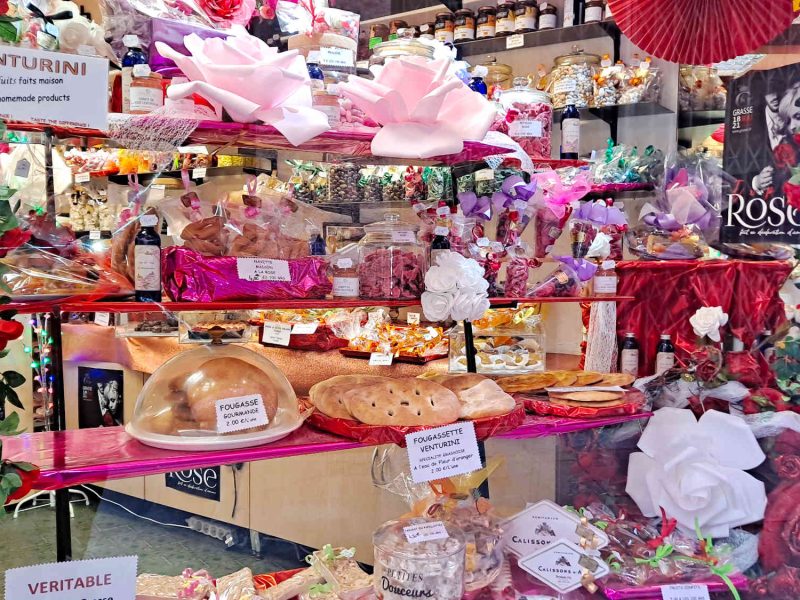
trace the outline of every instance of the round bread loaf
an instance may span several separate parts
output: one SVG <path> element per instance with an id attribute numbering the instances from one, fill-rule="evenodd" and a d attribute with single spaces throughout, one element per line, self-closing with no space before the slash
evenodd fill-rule
<path id="1" fill-rule="evenodd" d="M 458 419 L 460 411 L 460 403 L 455 394 L 446 388 L 432 381 L 414 378 L 393 379 L 380 383 L 361 387 L 352 391 L 345 396 L 346 406 L 354 418 L 366 424 L 377 425 L 413 426 L 424 425 L 432 426 L 450 424 Z"/>
<path id="2" fill-rule="evenodd" d="M 311 387 L 309 394 L 310 401 L 320 412 L 329 417 L 347 419 L 354 419 L 345 402 L 346 395 L 362 386 L 385 382 L 389 378 L 381 376 L 356 374 L 358 375 L 344 375 L 336 376 L 318 383 Z"/>

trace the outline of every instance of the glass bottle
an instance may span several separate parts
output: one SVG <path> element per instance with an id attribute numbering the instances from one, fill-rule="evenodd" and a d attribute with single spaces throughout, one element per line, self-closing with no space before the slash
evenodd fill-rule
<path id="1" fill-rule="evenodd" d="M 669 334 L 662 334 L 657 348 L 656 361 L 656 369 L 655 374 L 660 375 L 675 366 L 675 349 Z"/>
<path id="2" fill-rule="evenodd" d="M 633 332 L 627 332 L 621 348 L 620 357 L 620 372 L 632 375 L 638 378 L 639 352 L 639 345 Z"/>
<path id="3" fill-rule="evenodd" d="M 320 230 L 315 226 L 309 229 L 309 251 L 311 256 L 324 256 L 326 253 L 326 246 Z"/>
<path id="4" fill-rule="evenodd" d="M 158 302 L 162 301 L 161 282 L 161 239 L 155 228 L 159 221 L 155 214 L 144 214 L 140 220 L 141 229 L 135 237 L 134 246 L 135 298 L 136 302 Z"/>
<path id="5" fill-rule="evenodd" d="M 560 158 L 563 160 L 576 160 L 579 158 L 580 136 L 580 114 L 575 105 L 569 103 L 563 111 L 561 117 L 561 139 Z"/>
<path id="6" fill-rule="evenodd" d="M 449 253 L 451 247 L 449 239 L 450 230 L 449 226 L 449 219 L 443 218 L 438 218 L 436 227 L 434 229 L 434 237 L 432 238 L 430 251 L 429 264 L 432 266 L 436 264 L 437 255 Z"/>
<path id="7" fill-rule="evenodd" d="M 488 69 L 484 66 L 478 65 L 472 70 L 472 78 L 469 84 L 469 88 L 476 92 L 482 94 L 485 98 L 488 94 L 488 87 L 484 79 L 488 73 Z"/>
<path id="8" fill-rule="evenodd" d="M 148 54 L 142 50 L 138 35 L 125 35 L 123 38 L 123 43 L 128 49 L 121 62 L 122 68 L 121 82 L 122 112 L 126 113 L 130 113 L 130 89 L 133 78 L 133 70 L 136 65 L 144 65 L 148 63 Z"/>
<path id="9" fill-rule="evenodd" d="M 594 275 L 593 282 L 593 293 L 597 296 L 615 296 L 617 293 L 618 278 L 615 269 L 616 263 L 612 260 L 604 260 Z"/>
<path id="10" fill-rule="evenodd" d="M 307 63 L 307 68 L 311 83 L 312 90 L 324 90 L 325 86 L 324 83 L 324 75 L 322 70 L 319 65 L 319 51 L 312 51 L 314 50 L 308 52 Z"/>

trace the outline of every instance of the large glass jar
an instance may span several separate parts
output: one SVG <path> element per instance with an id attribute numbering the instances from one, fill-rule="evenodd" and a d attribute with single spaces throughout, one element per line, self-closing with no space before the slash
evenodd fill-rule
<path id="1" fill-rule="evenodd" d="M 500 97 L 500 103 L 503 109 L 493 129 L 506 133 L 521 145 L 528 155 L 535 159 L 549 159 L 551 155 L 551 141 L 553 118 L 553 109 L 549 94 L 529 87 L 527 77 L 516 77 L 514 81 L 514 87 L 509 90 L 503 91 Z"/>
<path id="2" fill-rule="evenodd" d="M 407 520 L 386 522 L 373 534 L 374 554 L 374 582 L 377 599 L 386 600 L 406 600 L 410 598 L 435 598 L 439 600 L 460 600 L 464 593 L 465 541 L 460 529 L 448 523 L 441 523 L 447 533 L 447 537 L 413 543 L 409 541 L 415 528 L 423 527 L 428 524 L 435 526 L 435 522 L 421 517 Z"/>
<path id="3" fill-rule="evenodd" d="M 587 107 L 593 105 L 593 79 L 595 71 L 600 66 L 600 56 L 592 54 L 588 54 L 576 49 L 573 53 L 555 58 L 555 66 L 550 77 L 550 91 L 554 108 L 562 108 L 570 104 L 574 105 L 579 108 Z"/>
<path id="4" fill-rule="evenodd" d="M 366 235 L 359 243 L 359 284 L 361 297 L 367 299 L 410 299 L 420 297 L 423 290 L 425 259 L 425 249 L 417 237 L 418 226 L 400 221 L 397 213 L 384 214 L 385 220 L 365 226 Z"/>
<path id="5" fill-rule="evenodd" d="M 513 69 L 508 65 L 499 63 L 494 56 L 489 56 L 486 63 L 483 63 L 488 72 L 485 78 L 486 83 L 488 88 L 487 97 L 491 99 L 499 96 L 499 92 L 510 88 L 512 84 L 512 79 Z"/>
<path id="6" fill-rule="evenodd" d="M 383 65 L 388 58 L 404 57 L 409 56 L 421 56 L 433 61 L 434 56 L 434 48 L 430 45 L 411 38 L 402 37 L 397 39 L 383 42 L 375 46 L 369 61 L 370 65 L 378 64 Z"/>

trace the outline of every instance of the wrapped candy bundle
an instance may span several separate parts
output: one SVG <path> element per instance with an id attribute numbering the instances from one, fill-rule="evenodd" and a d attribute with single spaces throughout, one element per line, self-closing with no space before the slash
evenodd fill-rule
<path id="1" fill-rule="evenodd" d="M 541 199 L 536 208 L 536 228 L 534 257 L 541 258 L 547 256 L 560 236 L 566 223 L 572 212 L 571 204 L 583 197 L 591 190 L 591 186 L 586 175 L 580 172 L 577 176 L 571 186 L 565 186 L 557 173 L 553 171 L 547 171 L 536 176 L 538 185 L 543 192 Z"/>
<path id="2" fill-rule="evenodd" d="M 560 263 L 556 269 L 548 275 L 546 279 L 529 289 L 526 295 L 528 297 L 575 297 L 580 296 L 584 282 L 591 280 L 597 269 L 595 265 L 581 258 L 576 259 L 571 257 L 558 257 Z"/>
<path id="3" fill-rule="evenodd" d="M 504 287 L 504 296 L 511 298 L 517 298 L 524 297 L 528 286 L 528 281 L 530 270 L 541 265 L 540 261 L 533 257 L 533 252 L 529 245 L 523 242 L 519 242 L 508 250 L 509 260 L 506 269 L 506 279 Z"/>
<path id="4" fill-rule="evenodd" d="M 611 252 L 608 258 L 615 261 L 623 259 L 622 235 L 627 229 L 627 219 L 620 209 L 613 205 L 613 201 L 609 199 L 582 204 L 578 210 L 573 213 L 573 221 L 584 223 L 596 230 L 592 235 L 588 235 L 580 243 L 581 249 L 584 244 L 587 250 L 598 231 L 608 235 L 610 239 Z M 580 257 L 580 255 L 575 253 L 576 247 L 573 247 L 573 256 Z M 573 234 L 573 242 L 576 243 L 575 234 Z M 572 230 L 572 223 L 570 229 Z"/>
<path id="5" fill-rule="evenodd" d="M 511 175 L 504 180 L 499 191 L 492 194 L 492 203 L 498 215 L 498 219 L 496 239 L 505 249 L 517 243 L 531 219 L 532 206 L 530 202 L 536 192 L 537 184 L 535 180 L 528 184 L 518 175 Z"/>

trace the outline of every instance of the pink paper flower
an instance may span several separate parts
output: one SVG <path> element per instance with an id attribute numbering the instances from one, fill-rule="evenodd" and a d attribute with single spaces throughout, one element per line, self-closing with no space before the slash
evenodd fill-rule
<path id="1" fill-rule="evenodd" d="M 246 25 L 250 20 L 255 10 L 256 6 L 255 0 L 198 0 L 198 4 L 203 11 L 215 22 Z"/>

